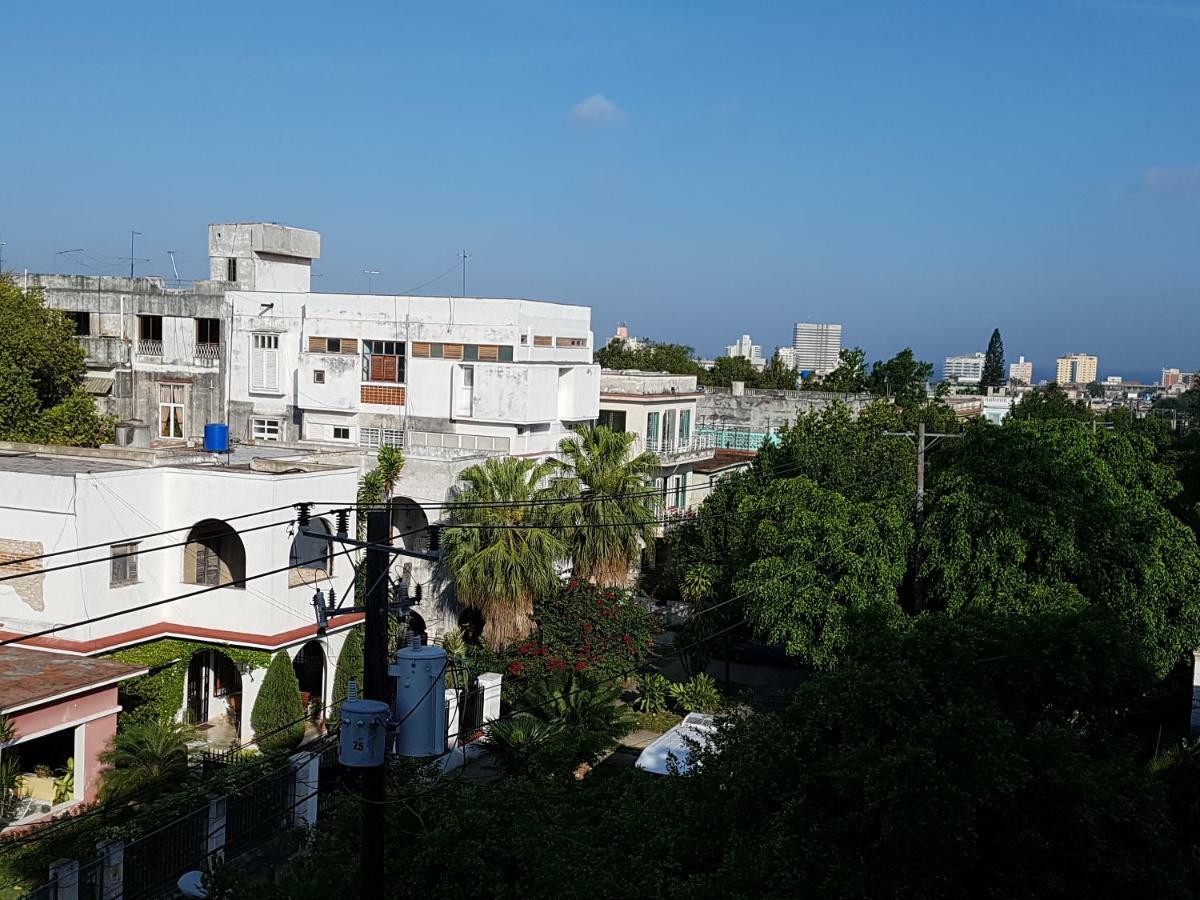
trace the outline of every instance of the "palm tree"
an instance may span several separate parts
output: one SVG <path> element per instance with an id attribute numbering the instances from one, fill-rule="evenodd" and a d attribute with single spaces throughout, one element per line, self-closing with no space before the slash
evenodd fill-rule
<path id="1" fill-rule="evenodd" d="M 405 463 L 403 452 L 399 448 L 385 445 L 378 449 L 375 468 L 360 477 L 357 498 L 358 507 L 357 522 L 357 535 L 360 540 L 365 539 L 366 529 L 366 511 L 363 507 L 381 506 L 388 502 L 395 488 Z"/>
<path id="2" fill-rule="evenodd" d="M 0 821 L 10 815 L 16 803 L 19 783 L 21 774 L 19 760 L 15 752 L 11 749 L 6 752 L 2 749 L 4 744 L 15 739 L 16 733 L 10 722 L 0 714 Z"/>
<path id="3" fill-rule="evenodd" d="M 545 750 L 548 764 L 561 771 L 571 771 L 581 764 L 592 766 L 625 735 L 631 730 L 636 720 L 629 710 L 618 702 L 622 692 L 620 687 L 610 682 L 593 683 L 584 677 L 569 675 L 551 677 L 534 682 L 526 691 L 519 706 L 542 722 L 555 724 L 562 730 L 555 745 Z"/>
<path id="4" fill-rule="evenodd" d="M 101 791 L 103 799 L 112 799 L 140 789 L 149 784 L 159 785 L 165 791 L 179 784 L 188 772 L 188 742 L 194 739 L 196 732 L 191 727 L 168 718 L 130 724 L 119 732 L 98 758 L 108 768 L 102 772 Z"/>
<path id="5" fill-rule="evenodd" d="M 537 768 L 541 757 L 552 743 L 561 735 L 563 728 L 559 723 L 546 721 L 526 712 L 519 712 L 507 717 L 491 722 L 482 741 L 483 745 L 498 756 L 510 772 L 521 773 Z"/>
<path id="6" fill-rule="evenodd" d="M 575 435 L 560 442 L 557 470 L 562 477 L 556 486 L 568 501 L 565 511 L 577 527 L 570 530 L 569 539 L 575 576 L 591 580 L 603 587 L 622 587 L 626 585 L 630 569 L 642 546 L 653 543 L 655 528 L 653 521 L 660 497 L 649 488 L 659 463 L 656 455 L 648 451 L 633 455 L 634 434 L 599 426 L 581 428 Z"/>
<path id="7" fill-rule="evenodd" d="M 552 489 L 544 485 L 555 471 L 554 464 L 513 457 L 490 458 L 482 465 L 470 466 L 459 475 L 465 487 L 450 511 L 450 524 L 443 537 L 442 562 L 462 603 L 480 610 L 485 619 L 484 636 L 496 651 L 530 633 L 534 597 L 556 591 L 559 584 L 558 563 L 568 557 L 568 548 L 553 528 L 561 523 L 561 512 Z"/>

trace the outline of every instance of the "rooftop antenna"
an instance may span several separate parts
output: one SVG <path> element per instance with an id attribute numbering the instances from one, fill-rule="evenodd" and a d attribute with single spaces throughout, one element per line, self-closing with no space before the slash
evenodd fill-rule
<path id="1" fill-rule="evenodd" d="M 466 294 L 467 272 L 467 262 L 469 255 L 465 248 L 462 253 L 462 292 L 461 296 L 465 298 Z"/>
<path id="2" fill-rule="evenodd" d="M 171 250 L 166 250 L 167 253 L 170 259 L 176 282 L 180 280 L 176 264 L 175 255 L 175 251 Z"/>
<path id="3" fill-rule="evenodd" d="M 377 270 L 369 269 L 367 270 L 363 270 L 363 275 L 368 279 L 368 293 L 373 295 L 373 278 L 382 274 Z"/>
<path id="4" fill-rule="evenodd" d="M 132 230 L 130 231 L 131 241 L 130 264 L 130 278 L 132 279 L 134 276 L 135 259 L 134 252 L 134 244 L 135 236 L 140 236 L 142 233 Z"/>
<path id="5" fill-rule="evenodd" d="M 83 252 L 85 248 L 73 248 L 75 249 L 62 250 L 58 251 L 54 254 L 55 260 L 51 267 L 54 268 L 57 266 L 57 257 L 62 256 L 66 256 L 70 254 Z"/>

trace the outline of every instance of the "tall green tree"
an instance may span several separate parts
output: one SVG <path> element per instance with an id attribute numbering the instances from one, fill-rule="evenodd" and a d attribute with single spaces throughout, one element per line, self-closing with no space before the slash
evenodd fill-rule
<path id="1" fill-rule="evenodd" d="M 932 363 L 916 359 L 911 348 L 905 348 L 889 360 L 874 362 L 868 381 L 869 390 L 876 395 L 890 397 L 901 407 L 922 403 L 927 399 L 926 387 L 933 375 L 934 367 Z"/>
<path id="2" fill-rule="evenodd" d="M 643 342 L 635 349 L 615 337 L 609 344 L 595 352 L 595 360 L 602 368 L 615 370 L 628 369 L 669 373 L 673 374 L 702 376 L 706 374 L 705 369 L 696 362 L 693 348 L 683 345 L 650 341 Z"/>
<path id="3" fill-rule="evenodd" d="M 986 392 L 988 388 L 999 388 L 1005 386 L 1006 380 L 1004 350 L 1000 331 L 997 327 L 992 334 L 986 352 L 980 384 L 981 391 Z"/>
<path id="4" fill-rule="evenodd" d="M 755 386 L 760 388 L 793 390 L 797 389 L 799 380 L 799 371 L 793 366 L 787 366 L 776 351 L 757 378 Z"/>
<path id="5" fill-rule="evenodd" d="M 366 538 L 366 514 L 369 507 L 381 507 L 390 500 L 405 464 L 405 458 L 400 447 L 382 446 L 377 451 L 376 464 L 371 470 L 360 477 L 356 500 L 358 505 L 356 520 L 359 540 Z"/>
<path id="6" fill-rule="evenodd" d="M 356 627 L 348 631 L 337 661 L 333 684 L 331 721 L 340 723 L 342 702 L 348 697 L 350 679 L 354 680 L 361 695 L 363 684 L 365 663 L 363 641 L 360 629 Z"/>
<path id="7" fill-rule="evenodd" d="M 165 792 L 178 785 L 186 778 L 188 770 L 188 743 L 196 738 L 196 731 L 189 726 L 166 717 L 158 719 L 137 722 L 121 727 L 99 759 L 107 767 L 101 775 L 101 797 L 109 800 L 138 791 L 150 784 L 155 784 Z"/>
<path id="8" fill-rule="evenodd" d="M 61 312 L 45 307 L 39 290 L 22 291 L 8 275 L 0 274 L 0 439 L 62 444 L 74 446 L 96 446 L 112 438 L 113 419 L 98 414 L 92 398 L 79 388 L 85 369 L 85 352 L 75 336 L 74 326 Z"/>
<path id="9" fill-rule="evenodd" d="M 462 604 L 478 609 L 485 619 L 484 637 L 496 651 L 530 633 L 534 597 L 556 590 L 559 582 L 558 565 L 569 557 L 569 547 L 556 530 L 564 523 L 560 489 L 550 484 L 558 466 L 552 462 L 536 462 L 521 457 L 490 458 L 482 465 L 470 466 L 459 475 L 463 487 L 450 511 L 450 524 L 443 537 L 442 563 Z"/>
<path id="10" fill-rule="evenodd" d="M 265 676 L 253 708 L 251 721 L 259 748 L 264 751 L 273 750 L 290 751 L 299 745 L 304 736 L 306 712 L 303 705 L 299 686 L 292 663 L 286 652 L 281 650 L 274 656 Z"/>
<path id="11" fill-rule="evenodd" d="M 734 357 L 720 357 L 715 360 L 713 368 L 700 377 L 701 384 L 715 386 L 728 386 L 734 381 L 741 381 L 748 387 L 757 387 L 759 380 L 759 374 L 749 359 L 739 356 Z"/>
<path id="12" fill-rule="evenodd" d="M 655 531 L 654 518 L 660 499 L 650 488 L 659 460 L 652 452 L 635 453 L 635 435 L 598 426 L 582 428 L 560 442 L 556 489 L 565 502 L 561 513 L 573 524 L 566 534 L 575 576 L 608 587 L 622 587 L 627 584 L 630 571 L 643 546 L 652 545 Z"/>
<path id="13" fill-rule="evenodd" d="M 820 380 L 806 380 L 803 388 L 827 391 L 849 393 L 862 393 L 868 389 L 868 380 L 865 365 L 866 352 L 859 348 L 842 348 L 839 354 L 839 364 L 833 371 Z"/>

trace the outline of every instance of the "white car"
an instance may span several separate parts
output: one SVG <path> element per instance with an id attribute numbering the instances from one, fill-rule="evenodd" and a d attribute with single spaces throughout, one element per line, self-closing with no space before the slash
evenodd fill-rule
<path id="1" fill-rule="evenodd" d="M 639 755 L 636 766 L 647 772 L 664 775 L 671 773 L 671 761 L 673 760 L 678 773 L 687 773 L 691 767 L 691 756 L 696 747 L 707 747 L 716 728 L 712 714 L 688 713 L 681 722 L 654 740 Z"/>

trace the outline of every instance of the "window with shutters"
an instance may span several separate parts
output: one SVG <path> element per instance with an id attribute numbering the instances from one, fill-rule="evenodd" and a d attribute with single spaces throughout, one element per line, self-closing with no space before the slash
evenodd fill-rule
<path id="1" fill-rule="evenodd" d="M 118 587 L 138 583 L 138 568 L 137 543 L 114 544 L 110 548 L 110 587 Z"/>
<path id="2" fill-rule="evenodd" d="M 226 523 L 216 520 L 206 520 L 194 526 L 189 533 L 185 548 L 183 580 L 187 583 L 212 586 L 219 585 L 241 588 L 245 587 L 245 551 L 239 535 Z"/>
<path id="3" fill-rule="evenodd" d="M 574 337 L 558 337 L 556 341 L 556 346 L 562 348 L 566 347 L 577 348 L 587 347 L 587 339 Z"/>
<path id="4" fill-rule="evenodd" d="M 404 342 L 371 340 L 365 340 L 363 344 L 363 368 L 362 375 L 364 382 L 403 383 L 405 379 L 405 347 Z"/>
<path id="5" fill-rule="evenodd" d="M 310 336 L 308 340 L 308 349 L 310 353 L 322 353 L 356 355 L 358 351 L 358 340 L 353 338 Z"/>
<path id="6" fill-rule="evenodd" d="M 278 393 L 280 383 L 278 370 L 279 338 L 278 333 L 256 333 L 252 336 L 250 382 L 250 391 Z"/>
<path id="7" fill-rule="evenodd" d="M 534 335 L 534 347 L 553 347 L 553 336 L 538 335 Z"/>
<path id="8" fill-rule="evenodd" d="M 447 344 L 443 343 L 414 342 L 411 346 L 411 354 L 413 358 L 423 358 L 492 362 L 513 362 L 513 347 L 508 345 Z"/>

